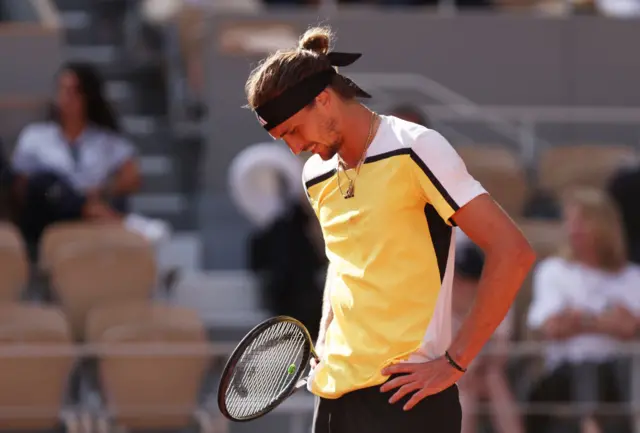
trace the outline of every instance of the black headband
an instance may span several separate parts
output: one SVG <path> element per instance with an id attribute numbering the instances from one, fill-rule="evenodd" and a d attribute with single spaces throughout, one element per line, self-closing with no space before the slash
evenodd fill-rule
<path id="1" fill-rule="evenodd" d="M 358 53 L 349 53 L 331 52 L 327 54 L 332 67 L 309 76 L 287 89 L 276 97 L 255 109 L 256 116 L 265 129 L 269 131 L 285 121 L 312 102 L 333 80 L 336 75 L 355 90 L 356 96 L 364 98 L 372 98 L 369 94 L 356 85 L 352 80 L 338 73 L 334 67 L 349 66 L 362 56 Z"/>

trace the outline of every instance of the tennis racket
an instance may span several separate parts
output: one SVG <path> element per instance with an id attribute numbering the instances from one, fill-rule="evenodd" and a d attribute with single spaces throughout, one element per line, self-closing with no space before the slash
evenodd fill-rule
<path id="1" fill-rule="evenodd" d="M 302 376 L 308 369 L 311 357 L 318 359 L 308 331 L 302 323 L 292 317 L 279 316 L 267 320 L 254 327 L 242 340 L 234 350 L 227 362 L 223 371 L 218 391 L 218 405 L 221 412 L 228 419 L 239 422 L 253 420 L 265 415 L 274 409 L 295 392 L 306 386 L 308 375 Z"/>

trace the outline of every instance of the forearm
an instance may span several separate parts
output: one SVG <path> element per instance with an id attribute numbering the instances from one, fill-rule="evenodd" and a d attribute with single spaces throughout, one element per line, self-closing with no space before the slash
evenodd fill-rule
<path id="1" fill-rule="evenodd" d="M 593 318 L 592 332 L 603 334 L 622 340 L 628 340 L 634 338 L 636 331 L 636 324 L 633 318 L 619 317 L 615 320 L 603 320 L 599 318 Z"/>
<path id="2" fill-rule="evenodd" d="M 109 197 L 115 197 L 129 195 L 139 190 L 141 183 L 141 178 L 137 164 L 132 161 L 129 161 L 124 164 L 110 182 L 107 184 L 102 192 Z"/>
<path id="3" fill-rule="evenodd" d="M 104 192 L 106 196 L 110 197 L 114 197 L 125 196 L 134 193 L 139 190 L 141 183 L 140 178 L 136 176 L 126 176 L 128 177 L 116 178 L 112 183 L 108 184 Z"/>
<path id="4" fill-rule="evenodd" d="M 478 286 L 476 297 L 467 317 L 458 332 L 455 336 L 449 349 L 450 356 L 460 365 L 464 367 L 468 366 L 477 355 L 503 320 L 508 312 L 519 289 L 523 283 L 534 261 L 534 255 L 529 248 L 498 248 L 493 251 L 485 251 L 485 264 Z"/>
<path id="5" fill-rule="evenodd" d="M 567 311 L 563 311 L 554 315 L 545 321 L 539 329 L 541 338 L 545 340 L 563 340 L 585 332 L 586 326 L 586 321 L 576 319 L 574 315 Z"/>

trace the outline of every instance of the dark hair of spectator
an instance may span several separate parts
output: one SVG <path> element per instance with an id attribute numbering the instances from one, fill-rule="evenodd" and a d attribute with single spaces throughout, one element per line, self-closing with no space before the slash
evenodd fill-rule
<path id="1" fill-rule="evenodd" d="M 77 62 L 70 62 L 63 65 L 59 73 L 68 71 L 73 73 L 78 78 L 79 90 L 85 101 L 86 113 L 86 117 L 89 122 L 98 126 L 114 132 L 120 132 L 120 128 L 112 107 L 106 99 L 104 95 L 104 81 L 94 66 L 87 63 Z M 59 122 L 59 113 L 56 105 L 52 104 L 50 111 L 49 118 L 54 121 Z"/>
<path id="2" fill-rule="evenodd" d="M 484 254 L 482 250 L 470 241 L 460 246 L 458 251 L 456 252 L 455 269 L 457 275 L 478 282 L 481 276 L 484 265 Z"/>

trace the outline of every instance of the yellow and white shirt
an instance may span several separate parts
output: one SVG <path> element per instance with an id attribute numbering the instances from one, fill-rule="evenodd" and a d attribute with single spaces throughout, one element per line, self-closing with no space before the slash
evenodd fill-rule
<path id="1" fill-rule="evenodd" d="M 379 372 L 387 365 L 405 360 L 426 361 L 442 355 L 451 342 L 451 291 L 455 247 L 452 217 L 458 209 L 486 190 L 470 176 L 462 160 L 445 138 L 433 130 L 389 116 L 381 116 L 381 125 L 367 151 L 366 159 L 357 178 L 354 198 L 345 199 L 340 192 L 336 176 L 337 156 L 327 162 L 315 155 L 308 160 L 303 170 L 303 180 L 310 203 L 320 222 L 326 246 L 326 254 L 336 272 L 330 296 L 334 317 L 327 331 L 321 363 L 316 367 L 309 382 L 310 391 L 325 398 L 337 398 L 350 391 L 383 383 L 387 379 Z M 347 185 L 347 180 L 342 172 L 343 191 Z M 354 169 L 346 173 L 353 178 Z"/>

